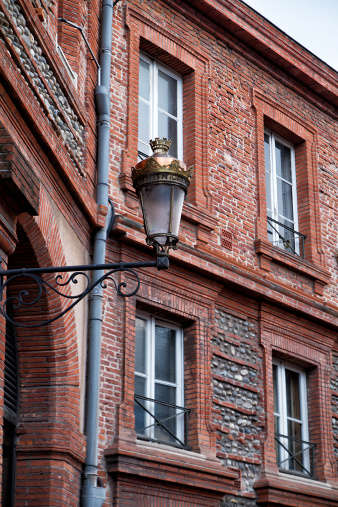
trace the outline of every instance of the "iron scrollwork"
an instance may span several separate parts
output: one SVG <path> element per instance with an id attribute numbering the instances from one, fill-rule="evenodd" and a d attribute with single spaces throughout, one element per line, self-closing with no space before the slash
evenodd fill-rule
<path id="1" fill-rule="evenodd" d="M 76 266 L 64 268 L 43 268 L 21 269 L 4 271 L 0 271 L 1 282 L 0 291 L 0 314 L 9 322 L 19 327 L 32 328 L 41 327 L 50 324 L 63 316 L 71 310 L 92 291 L 95 287 L 99 287 L 103 289 L 107 287 L 107 281 L 111 282 L 118 295 L 124 297 L 129 297 L 133 296 L 138 292 L 140 285 L 140 278 L 133 268 L 152 267 L 156 267 L 159 269 L 167 269 L 169 264 L 167 257 L 158 257 L 156 261 L 132 263 L 125 263 L 101 265 Z M 27 308 L 38 304 L 44 295 L 49 295 L 51 292 L 66 299 L 72 301 L 70 305 L 52 318 L 33 323 L 26 323 L 15 321 L 7 314 L 7 307 L 11 306 L 15 312 L 21 308 Z M 20 289 L 18 295 L 11 294 L 6 298 L 6 294 L 12 292 L 9 290 L 10 284 L 18 284 L 19 279 L 30 279 L 34 284 L 32 287 Z M 136 284 L 129 290 L 127 280 L 118 283 L 112 275 L 119 272 L 127 273 L 133 276 Z M 85 284 L 85 289 L 81 292 L 77 294 L 65 293 L 62 288 L 79 284 L 80 278 Z M 108 270 L 95 281 L 91 282 L 90 278 L 86 271 L 101 270 Z M 49 273 L 57 273 L 53 282 L 48 281 L 39 275 Z M 60 273 L 72 272 L 66 279 Z M 4 283 L 2 278 L 6 275 L 7 279 Z"/>

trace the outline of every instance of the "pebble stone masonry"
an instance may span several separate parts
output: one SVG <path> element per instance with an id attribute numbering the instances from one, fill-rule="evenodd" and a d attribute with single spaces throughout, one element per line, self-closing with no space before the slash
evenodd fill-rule
<path id="1" fill-rule="evenodd" d="M 215 347 L 211 366 L 213 379 L 214 411 L 214 423 L 217 427 L 219 456 L 225 466 L 238 467 L 241 471 L 241 477 L 247 491 L 253 491 L 253 482 L 260 472 L 260 437 L 262 429 L 262 422 L 260 418 L 263 410 L 261 393 L 262 389 L 260 371 L 262 361 L 258 345 L 257 326 L 253 323 L 233 316 L 219 309 L 215 309 L 215 326 L 211 343 Z"/>

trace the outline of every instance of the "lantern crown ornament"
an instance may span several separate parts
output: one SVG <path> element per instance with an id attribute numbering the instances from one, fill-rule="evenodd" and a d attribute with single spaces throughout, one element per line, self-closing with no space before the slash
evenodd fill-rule
<path id="1" fill-rule="evenodd" d="M 193 172 L 193 167 L 187 169 L 185 164 L 168 153 L 171 143 L 167 138 L 150 140 L 150 145 L 153 151 L 153 155 L 139 162 L 132 170 L 132 177 L 133 185 L 140 199 L 143 213 L 145 231 L 147 236 L 146 242 L 155 248 L 157 255 L 168 255 L 170 249 L 177 249 L 179 226 L 185 197 Z"/>

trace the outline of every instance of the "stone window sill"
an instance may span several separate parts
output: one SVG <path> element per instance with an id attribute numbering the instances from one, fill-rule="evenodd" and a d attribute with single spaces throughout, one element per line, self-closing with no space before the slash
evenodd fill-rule
<path id="1" fill-rule="evenodd" d="M 232 469 L 227 469 L 222 466 L 218 459 L 211 459 L 199 454 L 190 451 L 174 449 L 162 444 L 143 442 L 131 442 L 122 441 L 105 450 L 105 454 L 108 472 L 116 477 L 127 474 L 132 478 L 136 473 L 139 477 L 172 483 L 176 483 L 177 487 L 184 486 L 196 488 L 196 495 L 199 489 L 208 490 L 221 497 L 228 491 L 239 489 L 239 473 Z"/>
<path id="2" fill-rule="evenodd" d="M 254 488 L 257 494 L 257 501 L 259 502 L 268 497 L 269 499 L 269 505 L 273 506 L 286 505 L 306 505 L 319 507 L 320 505 L 327 506 L 336 505 L 338 501 L 338 489 L 337 485 L 330 484 L 299 477 L 292 476 L 280 472 L 276 474 L 268 473 L 264 475 L 254 483 Z M 287 497 L 287 502 L 284 501 Z"/>
<path id="3" fill-rule="evenodd" d="M 330 275 L 327 271 L 300 258 L 286 252 L 272 245 L 268 240 L 256 239 L 254 242 L 255 251 L 260 258 L 260 268 L 266 271 L 271 271 L 271 266 L 272 262 L 282 265 L 302 275 L 310 278 L 314 280 L 314 292 L 318 295 L 323 296 L 325 286 L 329 283 Z"/>

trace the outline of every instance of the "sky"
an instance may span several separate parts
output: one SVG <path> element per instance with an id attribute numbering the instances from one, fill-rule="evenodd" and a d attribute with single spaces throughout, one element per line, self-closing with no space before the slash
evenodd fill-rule
<path id="1" fill-rule="evenodd" d="M 241 0 L 254 9 L 326 63 L 338 71 L 338 0 Z"/>

